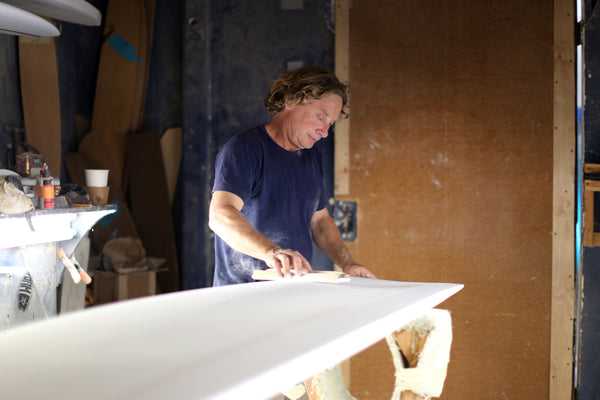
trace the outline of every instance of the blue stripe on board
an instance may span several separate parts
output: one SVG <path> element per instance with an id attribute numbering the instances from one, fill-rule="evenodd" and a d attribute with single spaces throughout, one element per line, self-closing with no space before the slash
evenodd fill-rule
<path id="1" fill-rule="evenodd" d="M 138 65 L 139 65 L 143 58 L 137 56 L 137 49 L 123 37 L 117 33 L 113 33 L 108 40 L 108 44 L 120 54 L 124 57 L 129 61 Z"/>

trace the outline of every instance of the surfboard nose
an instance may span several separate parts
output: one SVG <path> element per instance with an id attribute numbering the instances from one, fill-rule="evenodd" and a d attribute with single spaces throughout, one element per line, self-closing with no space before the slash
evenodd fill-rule
<path id="1" fill-rule="evenodd" d="M 0 3 L 0 33 L 19 36 L 27 36 L 54 37 L 59 36 L 60 32 L 54 24 L 34 14 L 17 7 L 8 4 Z"/>

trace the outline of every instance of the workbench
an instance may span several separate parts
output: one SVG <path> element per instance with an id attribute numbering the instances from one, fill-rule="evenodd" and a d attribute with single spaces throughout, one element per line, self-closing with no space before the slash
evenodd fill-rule
<path id="1" fill-rule="evenodd" d="M 0 214 L 0 330 L 29 321 L 46 318 L 58 314 L 58 290 L 61 284 L 65 267 L 57 256 L 57 252 L 60 248 L 64 249 L 68 257 L 72 256 L 80 243 L 95 224 L 102 219 L 117 211 L 117 205 L 109 205 L 36 210 L 25 214 L 11 215 Z M 26 306 L 23 310 L 19 309 L 19 290 L 23 278 L 28 272 L 31 277 L 30 294 Z"/>

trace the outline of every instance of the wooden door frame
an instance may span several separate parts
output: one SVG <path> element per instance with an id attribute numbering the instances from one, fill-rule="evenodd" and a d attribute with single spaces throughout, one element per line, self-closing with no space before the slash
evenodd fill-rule
<path id="1" fill-rule="evenodd" d="M 576 154 L 576 82 L 575 76 L 576 54 L 574 33 L 575 15 L 575 2 L 568 0 L 554 0 L 554 80 L 553 103 L 553 231 L 552 258 L 552 287 L 550 355 L 549 398 L 555 400 L 571 398 L 573 387 L 573 348 L 575 304 L 575 228 L 576 180 L 575 176 Z"/>

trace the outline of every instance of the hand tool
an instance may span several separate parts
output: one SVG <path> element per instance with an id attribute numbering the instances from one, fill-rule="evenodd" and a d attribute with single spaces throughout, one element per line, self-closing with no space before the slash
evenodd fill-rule
<path id="1" fill-rule="evenodd" d="M 283 280 L 287 279 L 292 280 L 299 280 L 315 282 L 327 282 L 331 283 L 350 282 L 350 275 L 344 273 L 339 271 L 314 271 L 302 275 L 294 274 L 288 278 L 284 278 L 278 275 L 277 271 L 273 269 L 268 269 L 266 270 L 255 270 L 252 275 L 252 279 L 257 280 Z"/>
<path id="2" fill-rule="evenodd" d="M 92 280 L 90 276 L 81 266 L 74 256 L 70 258 L 68 258 L 63 248 L 60 248 L 57 253 L 59 257 L 63 263 L 70 273 L 73 280 L 76 284 L 83 280 L 85 284 L 90 284 Z"/>

